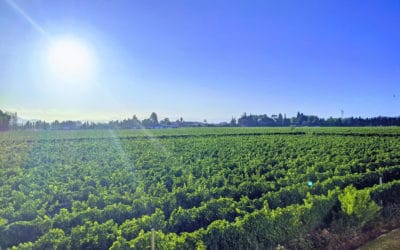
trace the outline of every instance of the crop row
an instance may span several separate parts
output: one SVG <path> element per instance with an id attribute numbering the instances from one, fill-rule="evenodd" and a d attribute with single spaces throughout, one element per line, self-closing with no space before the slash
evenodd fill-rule
<path id="1" fill-rule="evenodd" d="M 400 179 L 400 143 L 397 136 L 342 136 L 335 135 L 313 136 L 321 131 L 305 130 L 306 136 L 277 131 L 273 134 L 262 134 L 261 130 L 236 129 L 225 135 L 220 130 L 200 129 L 200 131 L 186 131 L 187 135 L 159 134 L 155 137 L 136 139 L 136 135 L 124 139 L 124 131 L 117 133 L 109 132 L 109 139 L 89 138 L 94 132 L 74 134 L 79 137 L 46 134 L 36 134 L 37 138 L 49 138 L 30 141 L 29 136 L 22 140 L 3 140 L 0 155 L 0 247 L 6 248 L 23 243 L 30 244 L 44 242 L 49 236 L 64 239 L 71 248 L 109 248 L 114 242 L 125 241 L 139 249 L 150 228 L 155 228 L 159 237 L 174 237 L 185 242 L 189 239 L 198 244 L 204 243 L 208 246 L 220 246 L 211 235 L 216 230 L 233 239 L 253 222 L 252 216 L 273 222 L 280 213 L 299 212 L 305 226 L 297 225 L 296 231 L 286 235 L 299 235 L 316 226 L 328 212 L 320 211 L 317 204 L 320 200 L 327 211 L 337 204 L 336 197 L 340 190 L 351 184 L 360 189 L 368 189 L 379 182 L 379 177 L 383 177 L 384 185 Z M 282 242 L 282 237 L 272 239 L 256 239 L 260 246 Z M 308 213 L 315 214 L 317 210 L 321 213 L 312 220 Z M 96 236 L 105 238 L 104 242 L 95 242 Z M 381 135 L 394 133 L 378 130 Z M 314 182 L 312 188 L 307 185 L 308 181 Z M 265 225 L 259 225 L 260 235 Z M 245 244 L 241 237 L 238 244 Z M 288 215 L 292 220 L 297 215 Z M 349 133 L 343 129 L 340 133 Z M 226 230 L 234 230 L 227 234 Z"/>

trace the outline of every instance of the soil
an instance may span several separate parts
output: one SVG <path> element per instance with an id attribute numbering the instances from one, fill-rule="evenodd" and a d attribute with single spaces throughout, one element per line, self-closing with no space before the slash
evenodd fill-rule
<path id="1" fill-rule="evenodd" d="M 373 250 L 377 249 L 382 250 L 389 250 L 400 249 L 400 228 L 391 231 L 380 236 L 357 249 L 358 250 Z"/>
<path id="2" fill-rule="evenodd" d="M 343 241 L 340 240 L 336 241 L 334 240 L 329 243 L 328 249 L 346 249 L 351 250 L 358 249 L 356 250 L 383 249 L 389 249 L 391 250 L 400 249 L 400 228 L 399 230 L 400 223 L 398 220 L 394 220 L 379 225 L 375 225 L 374 227 L 367 230 L 363 230 L 362 232 L 355 232 L 353 236 Z M 372 245 L 372 248 L 363 248 L 368 246 L 368 244 L 372 244 L 378 238 L 382 239 L 383 238 L 391 239 L 394 244 L 397 238 L 397 243 L 396 248 L 391 247 L 387 248 L 379 248 L 378 245 Z M 389 237 L 386 236 L 389 235 Z"/>

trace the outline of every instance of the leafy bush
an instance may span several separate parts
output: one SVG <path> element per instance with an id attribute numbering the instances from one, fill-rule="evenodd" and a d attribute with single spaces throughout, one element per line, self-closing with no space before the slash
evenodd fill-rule
<path id="1" fill-rule="evenodd" d="M 370 194 L 370 190 L 366 189 L 358 190 L 351 185 L 345 188 L 342 193 L 338 196 L 340 203 L 342 212 L 351 225 L 357 227 L 363 227 L 367 223 L 375 218 L 379 215 L 381 208 L 375 202 L 371 200 Z"/>

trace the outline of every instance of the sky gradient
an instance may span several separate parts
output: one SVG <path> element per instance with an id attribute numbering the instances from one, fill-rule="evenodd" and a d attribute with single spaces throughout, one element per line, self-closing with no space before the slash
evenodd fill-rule
<path id="1" fill-rule="evenodd" d="M 298 111 L 323 117 L 340 117 L 342 109 L 345 116 L 400 116 L 400 1 L 186 1 L 102 1 L 0 0 L 0 110 L 15 111 L 24 118 L 53 120 L 57 119 L 106 120 L 127 118 L 135 114 L 142 119 L 147 118 L 154 110 L 160 117 L 181 118 L 188 120 L 227 121 L 244 113 L 263 114 L 275 114 L 280 112 L 292 117 Z M 91 79 L 78 85 L 60 84 L 48 77 L 49 66 L 43 60 L 49 40 L 72 37 L 83 41 L 94 54 L 96 69 Z"/>

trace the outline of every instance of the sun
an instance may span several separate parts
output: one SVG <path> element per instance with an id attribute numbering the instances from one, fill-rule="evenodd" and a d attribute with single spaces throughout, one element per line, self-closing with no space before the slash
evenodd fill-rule
<path id="1" fill-rule="evenodd" d="M 74 38 L 64 38 L 52 42 L 48 48 L 47 55 L 48 66 L 51 74 L 59 81 L 70 84 L 76 84 L 89 81 L 94 72 L 94 60 L 93 53 L 88 45 L 84 41 Z"/>

